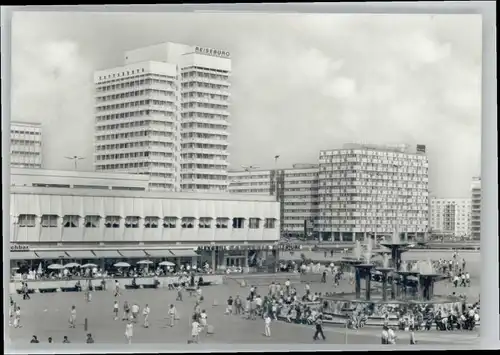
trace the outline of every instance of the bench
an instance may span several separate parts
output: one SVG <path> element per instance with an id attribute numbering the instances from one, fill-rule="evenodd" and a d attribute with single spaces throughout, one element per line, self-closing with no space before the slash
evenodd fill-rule
<path id="1" fill-rule="evenodd" d="M 35 290 L 30 288 L 29 290 L 28 288 L 28 294 L 31 294 L 35 293 Z M 23 294 L 23 290 L 21 289 L 16 289 L 16 292 L 19 294 Z"/>
<path id="2" fill-rule="evenodd" d="M 159 287 L 159 285 L 152 283 L 154 284 L 144 284 L 142 285 L 144 289 L 155 289 Z"/>
<path id="3" fill-rule="evenodd" d="M 153 289 L 158 287 L 153 283 L 151 283 L 139 284 L 139 283 L 135 285 L 129 284 L 131 285 L 125 285 L 125 289 L 132 289 L 130 290 L 139 289 Z"/>
<path id="4" fill-rule="evenodd" d="M 79 290 L 78 288 L 74 287 L 61 287 L 61 292 L 78 292 Z"/>
<path id="5" fill-rule="evenodd" d="M 58 288 L 39 288 L 39 293 L 50 293 L 57 292 Z"/>

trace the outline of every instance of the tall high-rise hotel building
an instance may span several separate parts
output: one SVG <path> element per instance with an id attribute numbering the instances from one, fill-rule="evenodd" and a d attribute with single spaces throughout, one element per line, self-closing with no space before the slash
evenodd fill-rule
<path id="1" fill-rule="evenodd" d="M 227 190 L 228 180 L 227 176 L 228 158 L 229 96 L 231 65 L 230 53 L 226 51 L 172 43 L 164 43 L 125 52 L 123 66 L 99 71 L 94 74 L 96 103 L 95 112 L 95 167 L 97 171 L 136 173 L 150 175 L 150 190 L 221 192 Z"/>

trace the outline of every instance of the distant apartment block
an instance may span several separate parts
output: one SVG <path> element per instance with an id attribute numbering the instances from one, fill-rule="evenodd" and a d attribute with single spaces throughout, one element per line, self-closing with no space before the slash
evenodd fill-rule
<path id="1" fill-rule="evenodd" d="M 395 231 L 400 235 L 401 240 L 424 239 L 428 228 L 428 160 L 425 154 L 425 146 L 419 145 L 414 148 L 407 145 L 385 146 L 361 144 L 346 144 L 342 149 L 326 150 L 320 152 L 319 189 L 319 216 L 317 227 L 322 239 L 332 239 L 336 241 L 352 241 L 365 239 L 369 236 L 392 236 Z"/>
<path id="2" fill-rule="evenodd" d="M 280 203 L 280 208 L 281 230 L 282 234 L 292 237 L 311 235 L 314 233 L 314 228 L 318 214 L 318 167 L 314 164 L 301 165 L 297 164 L 293 168 L 273 170 L 263 170 L 229 171 L 229 192 L 241 194 L 256 194 L 275 195 Z"/>
<path id="3" fill-rule="evenodd" d="M 431 230 L 433 235 L 449 236 L 454 237 L 470 237 L 471 219 L 471 210 L 472 200 L 469 198 L 454 199 L 442 198 L 431 198 L 430 205 L 431 205 L 430 224 Z"/>
<path id="4" fill-rule="evenodd" d="M 42 129 L 41 124 L 37 123 L 19 122 L 11 122 L 10 129 L 10 163 L 11 167 L 28 168 L 42 168 Z"/>
<path id="5" fill-rule="evenodd" d="M 480 240 L 481 232 L 481 201 L 482 197 L 481 184 L 481 177 L 474 177 L 471 186 L 471 219 L 470 232 L 472 239 Z"/>

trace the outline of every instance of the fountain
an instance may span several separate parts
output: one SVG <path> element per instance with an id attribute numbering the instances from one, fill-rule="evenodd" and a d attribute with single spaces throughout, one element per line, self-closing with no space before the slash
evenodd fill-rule
<path id="1" fill-rule="evenodd" d="M 390 262 L 389 257 L 387 253 L 384 253 L 382 257 L 382 266 L 381 268 L 377 268 L 376 270 L 382 273 L 382 299 L 383 301 L 387 301 L 387 290 L 388 278 L 388 274 L 394 270 L 394 269 L 390 267 Z"/>
<path id="2" fill-rule="evenodd" d="M 384 242 L 380 244 L 388 249 L 379 254 L 372 247 L 372 242 L 370 238 L 364 247 L 357 241 L 351 255 L 342 259 L 342 263 L 355 269 L 355 292 L 330 295 L 321 297 L 322 301 L 327 301 L 334 305 L 331 317 L 340 317 L 344 319 L 355 309 L 367 309 L 372 313 L 371 318 L 383 319 L 383 315 L 389 308 L 392 316 L 397 316 L 399 311 L 403 311 L 416 305 L 427 307 L 455 307 L 460 300 L 453 296 L 434 296 L 434 283 L 445 277 L 436 272 L 430 260 L 414 262 L 406 261 L 401 259 L 402 253 L 412 248 L 412 244 L 401 241 L 398 233 L 394 233 L 391 241 Z M 375 267 L 373 259 L 380 255 L 382 259 L 379 267 Z M 372 289 L 372 283 L 381 283 L 381 292 L 376 288 Z M 362 297 L 362 284 L 365 288 L 365 297 Z M 389 289 L 391 294 L 388 300 Z"/>
<path id="3" fill-rule="evenodd" d="M 391 253 L 392 267 L 396 270 L 400 270 L 401 264 L 401 254 L 408 250 L 409 243 L 401 241 L 397 229 L 395 229 L 392 238 L 391 242 L 384 242 L 379 244 L 389 249 Z"/>
<path id="4" fill-rule="evenodd" d="M 416 264 L 418 268 L 417 262 L 415 265 L 414 264 L 411 270 L 408 270 L 408 265 L 406 261 L 402 261 L 400 265 L 400 270 L 396 273 L 401 277 L 400 280 L 400 284 L 398 289 L 394 291 L 396 293 L 395 297 L 397 297 L 401 294 L 403 295 L 403 299 L 408 299 L 408 280 L 410 276 L 412 277 L 416 277 L 419 275 L 420 271 L 418 269 L 414 269 Z"/>
<path id="5" fill-rule="evenodd" d="M 418 266 L 419 268 L 419 280 L 421 296 L 423 300 L 429 301 L 433 298 L 434 294 L 434 285 L 437 280 L 442 276 L 436 272 L 434 268 L 430 259 L 428 259 L 427 262 L 420 262 Z"/>
<path id="6" fill-rule="evenodd" d="M 371 297 L 371 271 L 375 265 L 371 263 L 372 251 L 372 239 L 367 239 L 366 251 L 362 254 L 364 262 L 354 265 L 356 272 L 356 283 L 355 288 L 356 298 L 361 298 L 361 279 L 364 278 L 365 282 L 365 298 L 368 302 Z"/>

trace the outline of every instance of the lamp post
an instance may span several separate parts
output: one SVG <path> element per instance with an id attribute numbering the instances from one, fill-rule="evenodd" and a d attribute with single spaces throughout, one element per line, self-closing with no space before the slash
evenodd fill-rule
<path id="1" fill-rule="evenodd" d="M 275 164 L 274 169 L 274 175 L 275 182 L 274 191 L 273 191 L 276 195 L 276 200 L 279 201 L 278 192 L 278 171 L 277 166 L 278 160 L 280 157 L 280 155 L 275 155 L 274 160 Z"/>
<path id="2" fill-rule="evenodd" d="M 73 160 L 74 164 L 74 170 L 76 171 L 78 167 L 78 161 L 81 160 L 85 159 L 85 157 L 78 156 L 74 155 L 76 156 L 69 156 L 65 157 L 66 159 Z"/>

